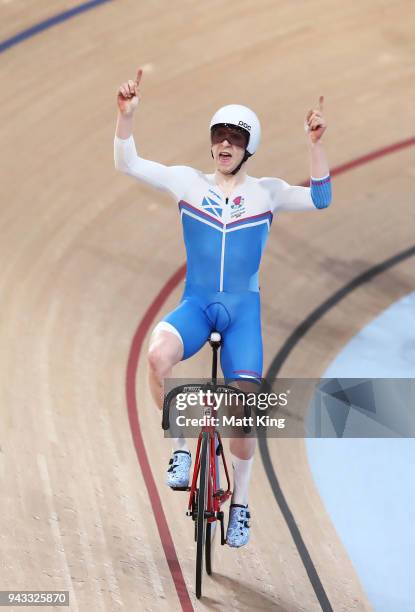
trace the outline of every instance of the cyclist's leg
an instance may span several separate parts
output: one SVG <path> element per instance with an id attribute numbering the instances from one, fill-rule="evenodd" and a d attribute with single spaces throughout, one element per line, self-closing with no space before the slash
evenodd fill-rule
<path id="1" fill-rule="evenodd" d="M 151 393 L 157 406 L 161 411 L 163 404 L 163 381 L 171 375 L 173 366 L 181 360 L 183 355 L 183 344 L 181 339 L 172 328 L 158 324 L 153 331 L 150 340 L 147 358 L 148 358 L 148 380 Z"/>
<path id="2" fill-rule="evenodd" d="M 259 295 L 251 294 L 244 298 L 243 302 L 231 311 L 232 321 L 229 327 L 223 334 L 223 343 L 221 351 L 221 365 L 226 380 L 247 392 L 253 392 L 257 390 L 259 381 L 262 375 L 263 358 Z M 230 518 L 227 533 L 227 542 L 232 546 L 241 546 L 247 543 L 249 536 L 249 525 L 248 492 L 257 438 L 251 437 L 230 438 L 230 450 L 233 468 L 234 484 L 230 512 Z"/>
<path id="3" fill-rule="evenodd" d="M 199 300 L 191 297 L 185 297 L 177 308 L 166 316 L 156 327 L 151 338 L 148 356 L 149 363 L 150 383 L 156 404 L 161 408 L 163 403 L 164 387 L 164 379 L 171 376 L 173 366 L 181 360 L 189 357 L 198 351 L 207 340 L 210 330 L 209 325 Z M 190 477 L 191 455 L 186 440 L 183 436 L 172 438 L 173 453 L 168 466 L 166 477 L 166 483 L 173 488 L 188 487 Z"/>
<path id="4" fill-rule="evenodd" d="M 183 359 L 186 359 L 196 353 L 205 344 L 210 332 L 210 327 L 202 306 L 198 299 L 191 297 L 185 297 L 175 310 L 166 315 L 160 323 L 156 326 L 151 335 L 148 353 L 149 375 L 149 381 L 151 392 L 157 406 L 161 409 L 163 404 L 163 393 L 164 379 L 171 376 L 173 366 Z"/>

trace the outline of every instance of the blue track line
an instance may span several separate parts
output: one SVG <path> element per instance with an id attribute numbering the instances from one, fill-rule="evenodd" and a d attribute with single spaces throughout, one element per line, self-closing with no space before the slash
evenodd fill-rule
<path id="1" fill-rule="evenodd" d="M 112 1 L 113 0 L 89 0 L 89 1 L 44 20 L 24 30 L 5 40 L 0 43 L 0 53 L 2 53 L 14 46 L 42 32 L 47 29 L 65 21 L 81 13 L 94 8 L 99 5 Z"/>

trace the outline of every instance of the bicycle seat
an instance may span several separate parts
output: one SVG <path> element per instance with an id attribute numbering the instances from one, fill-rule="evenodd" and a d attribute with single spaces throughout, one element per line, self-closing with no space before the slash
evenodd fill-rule
<path id="1" fill-rule="evenodd" d="M 218 332 L 214 331 L 212 332 L 211 332 L 209 340 L 210 343 L 219 344 L 220 346 L 221 342 L 221 334 Z"/>

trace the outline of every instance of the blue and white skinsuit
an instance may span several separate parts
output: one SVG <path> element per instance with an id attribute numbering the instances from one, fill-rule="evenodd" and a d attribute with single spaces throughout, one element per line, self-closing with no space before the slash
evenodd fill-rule
<path id="1" fill-rule="evenodd" d="M 263 360 L 258 274 L 261 258 L 275 212 L 282 210 L 306 210 L 327 208 L 331 200 L 331 188 L 330 175 L 319 179 L 311 178 L 311 187 L 293 186 L 278 178 L 255 178 L 248 175 L 229 197 L 225 197 L 215 182 L 215 174 L 205 174 L 188 166 L 166 166 L 137 156 L 134 140 L 132 136 L 127 139 L 114 138 L 115 167 L 119 170 L 147 184 L 170 193 L 179 206 L 187 255 L 187 273 L 184 291 L 179 306 L 163 318 L 158 327 L 175 333 L 182 341 L 184 350 L 183 359 L 189 358 L 205 344 L 211 331 L 216 330 L 222 334 L 221 365 L 225 379 L 261 379 Z"/>

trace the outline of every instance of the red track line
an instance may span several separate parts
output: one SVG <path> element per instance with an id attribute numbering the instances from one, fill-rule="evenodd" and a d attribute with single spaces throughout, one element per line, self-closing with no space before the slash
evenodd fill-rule
<path id="1" fill-rule="evenodd" d="M 332 176 L 340 174 L 369 162 L 411 146 L 415 145 L 415 136 L 402 141 L 392 144 L 371 152 L 367 154 L 333 168 L 331 172 Z"/>
<path id="2" fill-rule="evenodd" d="M 141 432 L 138 416 L 135 383 L 139 357 L 145 338 L 156 315 L 167 299 L 185 275 L 186 266 L 182 265 L 170 278 L 162 288 L 149 307 L 140 322 L 133 338 L 128 359 L 126 378 L 126 393 L 128 413 L 131 431 L 136 452 L 151 503 L 158 530 L 167 561 L 182 608 L 183 612 L 195 612 L 186 586 L 170 532 L 149 462 Z M 398 151 L 415 144 L 415 136 L 379 149 L 331 169 L 331 176 L 337 175 L 379 158 Z"/>
<path id="3" fill-rule="evenodd" d="M 384 147 L 373 151 L 355 159 L 330 169 L 331 176 L 335 176 L 346 172 L 357 167 L 365 164 L 387 155 L 415 145 L 415 136 L 407 139 Z M 309 184 L 309 179 L 300 184 L 306 186 Z"/>
<path id="4" fill-rule="evenodd" d="M 162 505 L 146 451 L 138 418 L 135 384 L 138 361 L 145 337 L 156 315 L 168 297 L 185 275 L 185 266 L 181 266 L 162 288 L 147 310 L 140 322 L 133 339 L 129 354 L 126 376 L 126 392 L 129 422 L 136 452 L 151 503 L 159 534 L 166 558 L 181 605 L 183 612 L 195 612 L 188 592 Z"/>

